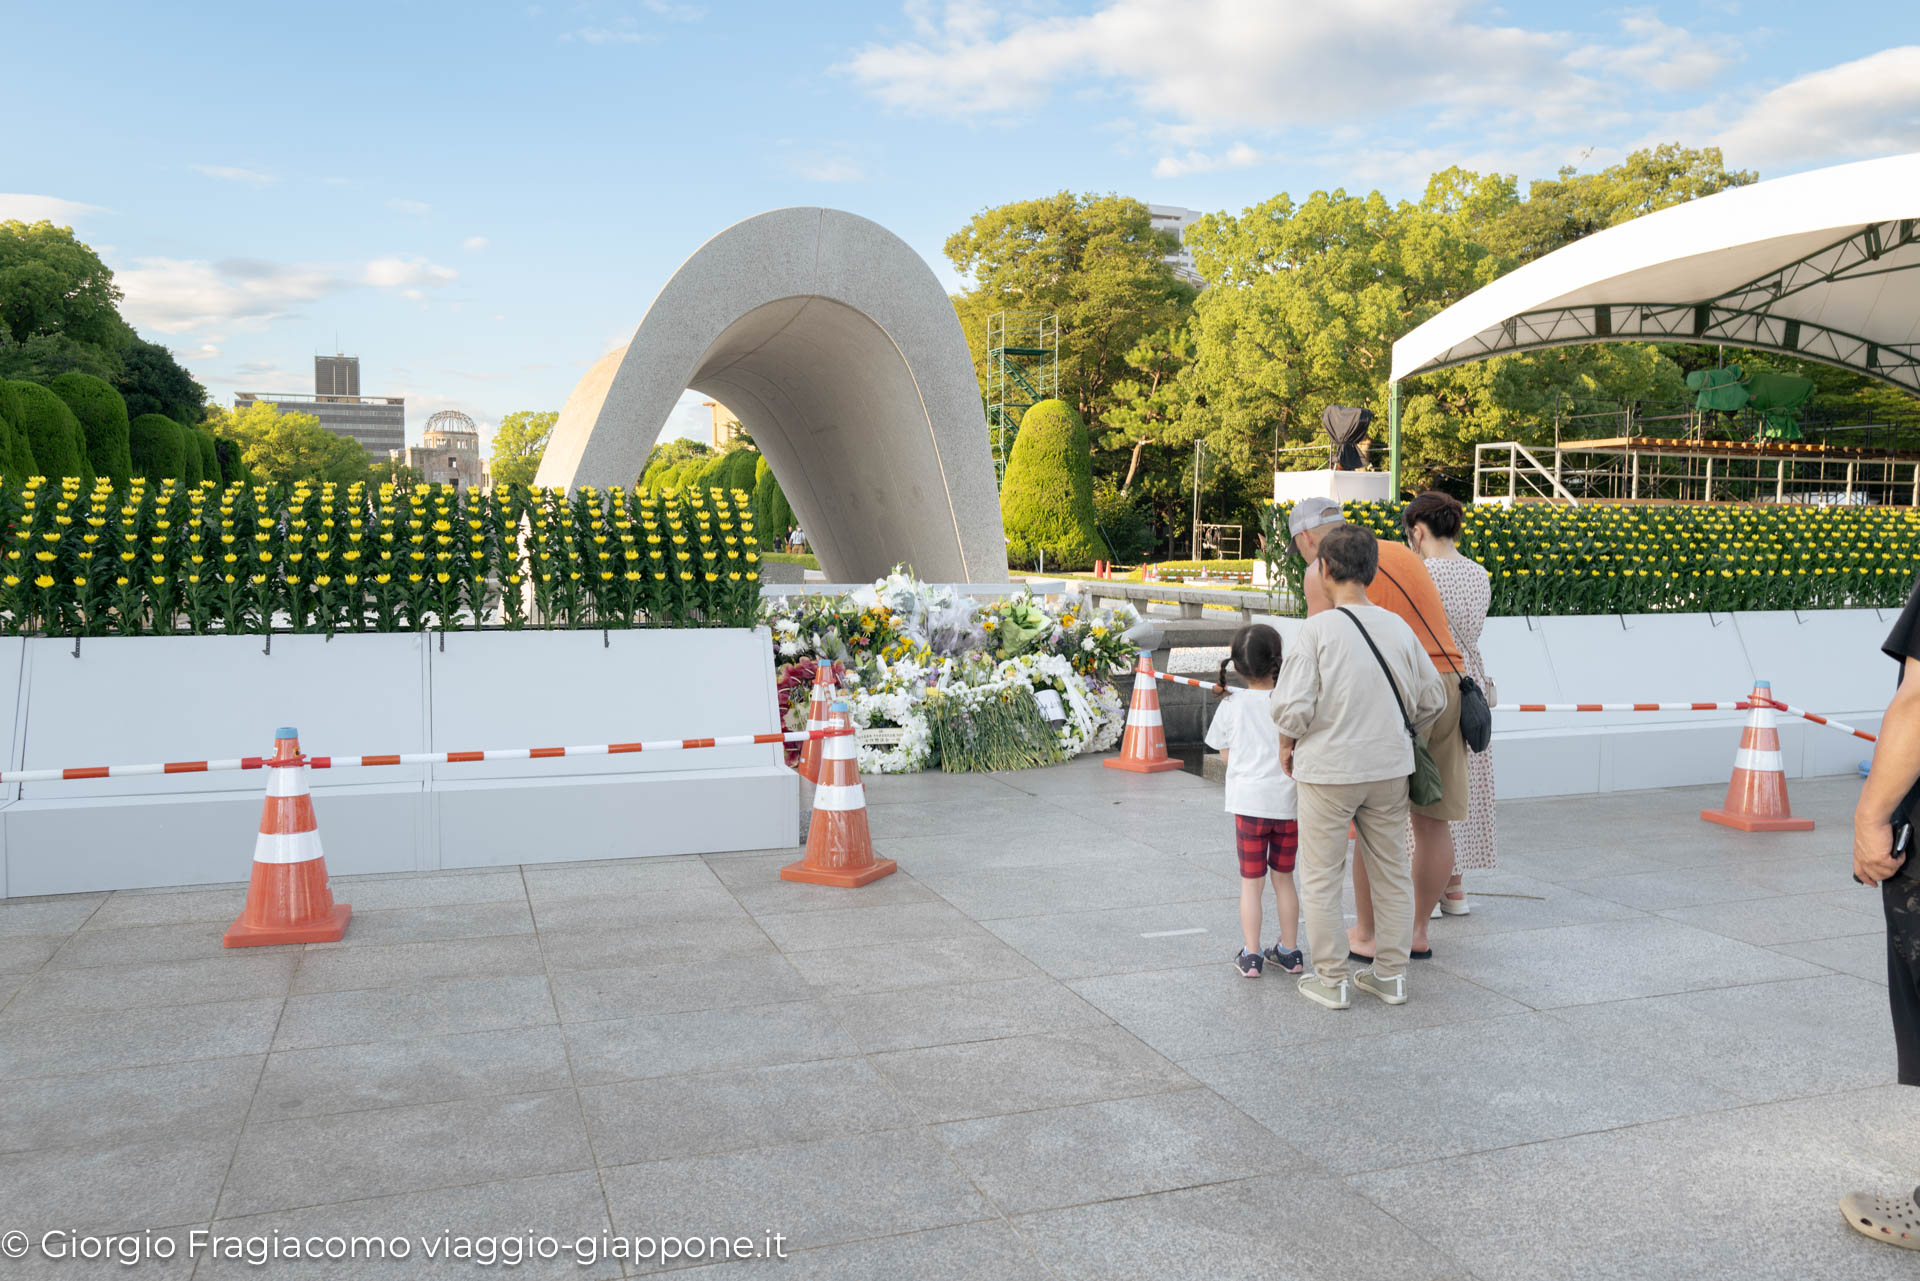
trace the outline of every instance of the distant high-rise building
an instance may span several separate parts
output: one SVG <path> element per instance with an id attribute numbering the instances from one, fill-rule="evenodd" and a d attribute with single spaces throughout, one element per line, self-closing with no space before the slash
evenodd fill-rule
<path id="1" fill-rule="evenodd" d="M 1201 211 L 1172 206 L 1149 204 L 1149 209 L 1153 229 L 1173 231 L 1183 242 L 1177 251 L 1165 258 L 1179 278 L 1197 287 L 1205 286 L 1195 267 L 1192 253 L 1184 246 L 1184 234 L 1187 227 L 1204 215 Z"/>
<path id="2" fill-rule="evenodd" d="M 357 397 L 360 393 L 359 380 L 359 357 L 336 354 L 332 356 L 315 356 L 315 394 L 321 396 L 350 396 Z"/>
<path id="3" fill-rule="evenodd" d="M 274 403 L 280 413 L 294 412 L 314 415 L 327 430 L 358 441 L 373 459 L 384 459 L 405 446 L 405 420 L 404 397 L 361 397 L 359 389 L 359 357 L 339 355 L 315 357 L 315 390 L 311 397 L 297 393 L 236 392 L 235 409 L 243 410 L 255 402 Z"/>
<path id="4" fill-rule="evenodd" d="M 712 448 L 721 449 L 743 434 L 744 429 L 736 416 L 721 403 L 714 401 L 705 401 L 702 405 L 710 410 L 711 418 L 711 428 L 710 437 Z"/>

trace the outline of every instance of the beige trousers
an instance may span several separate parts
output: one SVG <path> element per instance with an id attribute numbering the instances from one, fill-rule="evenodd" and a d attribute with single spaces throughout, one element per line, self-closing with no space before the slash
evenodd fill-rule
<path id="1" fill-rule="evenodd" d="M 1374 906 L 1376 974 L 1385 979 L 1402 974 L 1407 966 L 1413 930 L 1414 886 L 1404 840 L 1408 810 L 1408 785 L 1405 777 L 1352 784 L 1298 783 L 1298 881 L 1313 969 L 1323 981 L 1333 985 L 1349 977 L 1348 947 L 1343 910 L 1349 823 L 1357 830 L 1359 855 L 1365 860 Z"/>

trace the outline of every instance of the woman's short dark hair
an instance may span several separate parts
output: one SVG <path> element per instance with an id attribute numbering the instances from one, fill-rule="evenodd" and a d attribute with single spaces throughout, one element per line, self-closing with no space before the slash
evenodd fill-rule
<path id="1" fill-rule="evenodd" d="M 1441 491 L 1427 491 L 1418 495 L 1404 507 L 1401 518 L 1403 527 L 1410 532 L 1414 524 L 1424 524 L 1431 535 L 1448 539 L 1456 539 L 1462 524 L 1464 508 L 1457 499 Z"/>
<path id="2" fill-rule="evenodd" d="M 1282 640 L 1277 630 L 1266 624 L 1250 624 L 1239 629 L 1231 643 L 1230 658 L 1220 664 L 1218 683 L 1225 687 L 1229 664 L 1245 679 L 1278 679 L 1283 657 Z"/>
<path id="3" fill-rule="evenodd" d="M 1329 531 L 1319 542 L 1319 557 L 1325 575 L 1334 582 L 1357 582 L 1364 586 L 1372 584 L 1378 568 L 1377 540 L 1370 529 L 1352 524 L 1343 524 Z"/>

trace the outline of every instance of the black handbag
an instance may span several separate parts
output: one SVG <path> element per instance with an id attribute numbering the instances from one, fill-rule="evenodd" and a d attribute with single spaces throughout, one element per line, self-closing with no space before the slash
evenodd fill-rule
<path id="1" fill-rule="evenodd" d="M 1493 726 L 1491 708 L 1483 691 L 1472 677 L 1461 672 L 1449 657 L 1449 665 L 1458 682 L 1460 697 L 1459 727 L 1464 744 L 1475 753 L 1484 752 L 1490 745 Z M 1409 595 L 1401 588 L 1402 594 L 1438 648 L 1437 636 Z M 1399 584 L 1382 566 L 1379 571 L 1399 589 Z"/>
<path id="2" fill-rule="evenodd" d="M 1444 786 L 1442 778 L 1425 740 L 1417 734 L 1390 668 L 1360 620 L 1346 607 L 1340 605 L 1339 610 L 1355 624 L 1385 674 L 1413 747 L 1414 768 L 1408 777 L 1408 794 L 1411 805 L 1426 807 L 1437 804 L 1444 798 Z"/>

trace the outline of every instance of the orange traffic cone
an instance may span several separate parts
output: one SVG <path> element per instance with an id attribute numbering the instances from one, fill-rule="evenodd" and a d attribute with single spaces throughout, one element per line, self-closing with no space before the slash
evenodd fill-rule
<path id="1" fill-rule="evenodd" d="M 1747 832 L 1813 830 L 1814 821 L 1792 816 L 1769 682 L 1757 680 L 1750 698 L 1752 707 L 1742 735 L 1724 806 L 1716 810 L 1702 810 L 1702 819 Z"/>
<path id="2" fill-rule="evenodd" d="M 277 729 L 274 755 L 266 763 L 269 774 L 246 906 L 222 939 L 225 948 L 337 941 L 342 938 L 351 914 L 350 905 L 333 903 L 309 790 L 306 759 L 301 753 L 296 728 Z"/>
<path id="3" fill-rule="evenodd" d="M 831 665 L 823 665 L 813 690 L 806 728 L 810 733 L 828 727 L 828 714 L 836 693 Z M 798 773 L 808 781 L 817 784 L 820 780 L 823 751 L 826 740 L 810 739 L 803 744 L 797 768 Z"/>
<path id="4" fill-rule="evenodd" d="M 1148 657 L 1143 652 L 1137 662 L 1132 696 L 1119 755 L 1103 761 L 1105 767 L 1135 772 L 1150 773 L 1182 769 L 1182 763 L 1169 757 L 1167 753 L 1156 684 Z"/>
<path id="5" fill-rule="evenodd" d="M 781 868 L 780 877 L 784 880 L 851 888 L 866 885 L 898 870 L 895 860 L 874 858 L 862 786 L 859 778 L 855 737 L 851 734 L 819 740 L 824 746 L 804 859 Z M 853 727 L 848 703 L 833 702 L 824 728 Z"/>

